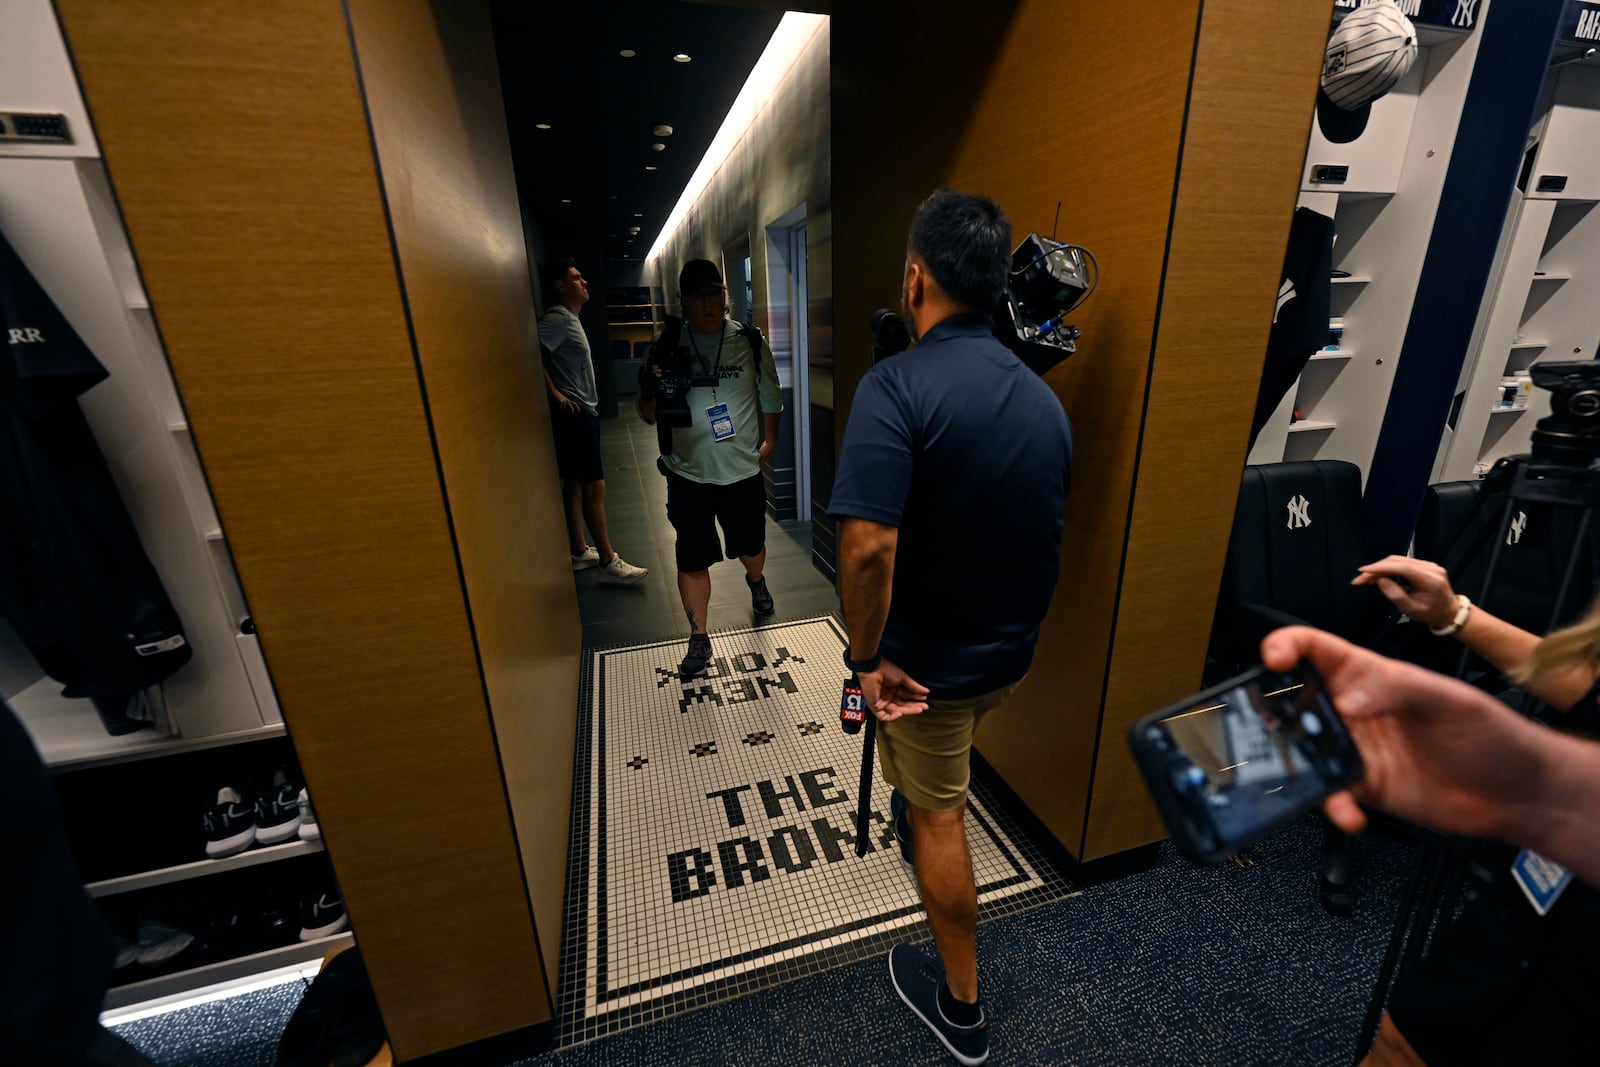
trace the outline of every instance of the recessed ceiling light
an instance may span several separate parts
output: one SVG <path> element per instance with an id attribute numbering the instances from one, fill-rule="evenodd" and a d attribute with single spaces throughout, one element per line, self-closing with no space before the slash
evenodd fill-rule
<path id="1" fill-rule="evenodd" d="M 569 198 L 561 198 L 561 202 L 565 204 L 569 204 L 573 201 Z"/>
<path id="2" fill-rule="evenodd" d="M 687 63 L 691 61 L 692 57 L 685 53 L 678 53 L 673 56 L 673 61 L 680 63 Z"/>
<path id="3" fill-rule="evenodd" d="M 666 146 L 663 142 L 655 142 L 650 146 L 652 151 L 660 152 L 664 150 Z"/>
<path id="4" fill-rule="evenodd" d="M 658 168 L 653 165 L 646 165 L 644 169 L 649 172 L 655 172 Z"/>
<path id="5" fill-rule="evenodd" d="M 664 137 L 672 135 L 674 131 L 672 125 L 660 124 L 653 127 L 653 135 L 660 137 Z"/>
<path id="6" fill-rule="evenodd" d="M 614 200 L 619 199 L 619 194 L 612 194 L 608 199 Z"/>
<path id="7" fill-rule="evenodd" d="M 619 55 L 625 58 L 632 58 L 636 56 L 636 51 L 630 48 L 627 48 L 620 50 Z"/>
<path id="8" fill-rule="evenodd" d="M 542 130 L 548 130 L 552 128 L 549 123 L 540 122 L 535 124 L 537 129 Z"/>
<path id="9" fill-rule="evenodd" d="M 639 212 L 635 212 L 633 217 L 638 218 L 644 217 L 643 213 Z"/>

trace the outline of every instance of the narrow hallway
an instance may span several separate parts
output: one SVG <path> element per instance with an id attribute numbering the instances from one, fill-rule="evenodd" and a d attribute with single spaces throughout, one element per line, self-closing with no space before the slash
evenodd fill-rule
<path id="1" fill-rule="evenodd" d="M 635 586 L 604 585 L 593 570 L 576 574 L 586 648 L 687 636 L 688 628 L 676 587 L 673 531 L 665 513 L 666 483 L 654 465 L 658 452 L 655 429 L 640 420 L 627 397 L 621 400 L 622 415 L 602 422 L 602 454 L 606 465 L 608 530 L 616 551 L 632 564 L 648 568 L 651 574 Z M 829 581 L 811 564 L 809 523 L 779 523 L 768 517 L 766 576 L 775 601 L 776 615 L 762 622 L 780 622 L 838 612 L 838 599 Z M 749 626 L 755 621 L 737 563 L 729 562 L 712 569 L 711 629 Z"/>
<path id="2" fill-rule="evenodd" d="M 778 609 L 774 617 L 755 620 L 738 564 L 713 567 L 712 660 L 704 670 L 685 678 L 678 669 L 688 625 L 677 610 L 672 530 L 665 517 L 665 481 L 654 471 L 655 433 L 629 413 L 604 427 L 610 540 L 623 557 L 652 571 L 638 586 L 605 585 L 593 569 L 577 575 L 585 631 L 559 1004 L 563 1043 L 575 1043 L 882 954 L 895 942 L 927 936 L 915 879 L 892 842 L 888 786 L 873 777 L 865 854 L 857 855 L 856 815 L 863 736 L 844 734 L 837 717 L 844 635 L 833 590 L 810 563 L 807 527 L 769 525 L 766 575 Z M 981 779 L 975 783 L 967 822 L 982 918 L 989 919 L 1061 898 L 1071 888 L 1021 832 Z"/>

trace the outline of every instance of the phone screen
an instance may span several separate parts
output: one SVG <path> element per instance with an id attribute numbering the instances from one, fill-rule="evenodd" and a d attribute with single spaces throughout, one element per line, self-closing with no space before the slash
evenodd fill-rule
<path id="1" fill-rule="evenodd" d="M 1187 853 L 1211 860 L 1231 853 L 1269 829 L 1299 815 L 1360 775 L 1360 758 L 1315 675 L 1306 667 L 1288 675 L 1260 669 L 1140 721 L 1129 738 L 1178 844 Z"/>

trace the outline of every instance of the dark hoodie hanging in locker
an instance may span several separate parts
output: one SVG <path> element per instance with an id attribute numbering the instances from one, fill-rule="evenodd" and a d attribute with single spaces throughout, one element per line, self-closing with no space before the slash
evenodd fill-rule
<path id="1" fill-rule="evenodd" d="M 1302 206 L 1293 215 L 1278 297 L 1268 343 L 1248 447 L 1253 447 L 1259 434 L 1287 392 L 1293 386 L 1313 354 L 1328 344 L 1334 233 L 1334 220 Z"/>
<path id="2" fill-rule="evenodd" d="M 181 668 L 193 655 L 179 618 L 145 552 L 78 402 L 79 396 L 109 376 L 25 266 L 4 236 L 0 233 L 0 338 L 6 342 L 0 361 L 0 575 L 0 609 L 48 676 L 64 684 L 66 696 L 91 698 L 108 732 L 123 733 L 146 724 L 126 715 L 131 702 Z"/>

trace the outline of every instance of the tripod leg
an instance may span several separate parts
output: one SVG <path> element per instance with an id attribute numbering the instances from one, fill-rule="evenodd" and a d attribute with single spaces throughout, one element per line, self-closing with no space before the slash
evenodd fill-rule
<path id="1" fill-rule="evenodd" d="M 1438 862 L 1432 846 L 1423 844 L 1402 895 L 1391 934 L 1356 1045 L 1352 1063 L 1358 1067 L 1372 1046 L 1418 900 L 1418 892 L 1426 870 Z"/>
<path id="2" fill-rule="evenodd" d="M 1355 840 L 1330 821 L 1325 821 L 1322 854 L 1320 901 L 1323 908 L 1334 916 L 1348 916 L 1354 911 L 1354 860 Z"/>
<path id="3" fill-rule="evenodd" d="M 1509 528 L 1512 514 L 1517 502 L 1515 495 L 1508 493 L 1498 521 L 1494 529 L 1493 547 L 1476 600 L 1480 604 L 1486 604 L 1505 541 L 1506 532 Z M 1463 644 L 1455 673 L 1456 678 L 1464 677 L 1471 652 L 1470 648 Z"/>

